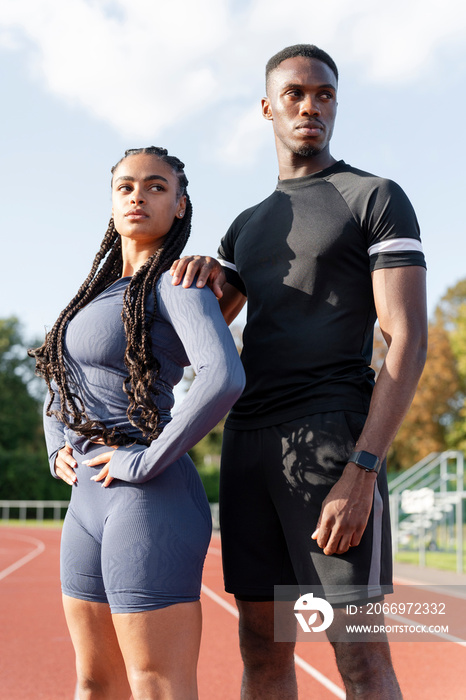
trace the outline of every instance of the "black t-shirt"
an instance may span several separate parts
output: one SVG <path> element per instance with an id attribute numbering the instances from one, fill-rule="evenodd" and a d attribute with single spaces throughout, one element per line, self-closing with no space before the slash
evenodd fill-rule
<path id="1" fill-rule="evenodd" d="M 258 428 L 285 422 L 304 415 L 335 410 L 367 412 L 374 382 L 374 373 L 370 366 L 374 325 L 376 318 L 370 271 L 381 268 L 415 265 L 425 266 L 416 216 L 407 197 L 396 183 L 353 168 L 340 160 L 329 168 L 309 176 L 279 181 L 275 192 L 261 203 L 243 212 L 234 222 L 221 242 L 218 254 L 230 282 L 249 298 L 242 359 L 247 379 L 245 390 L 228 417 L 226 426 L 239 429 Z"/>

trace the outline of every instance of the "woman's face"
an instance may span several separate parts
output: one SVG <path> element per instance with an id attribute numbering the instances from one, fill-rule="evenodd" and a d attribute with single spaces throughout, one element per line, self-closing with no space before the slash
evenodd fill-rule
<path id="1" fill-rule="evenodd" d="M 186 206 L 186 196 L 178 197 L 178 179 L 170 166 L 156 156 L 148 154 L 136 154 L 127 157 L 119 164 L 113 175 L 112 188 L 112 214 L 116 230 L 124 238 L 132 239 L 141 244 L 150 246 L 154 252 L 162 245 L 165 236 L 171 227 L 176 216 L 182 219 Z"/>

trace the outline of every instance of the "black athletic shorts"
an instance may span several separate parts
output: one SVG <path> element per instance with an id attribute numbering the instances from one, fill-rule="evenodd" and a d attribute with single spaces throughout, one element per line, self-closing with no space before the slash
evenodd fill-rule
<path id="1" fill-rule="evenodd" d="M 378 476 L 374 492 L 373 508 L 360 544 L 344 554 L 325 555 L 311 536 L 315 529 L 324 499 L 341 474 L 365 423 L 366 415 L 352 412 L 335 411 L 330 413 L 312 415 L 271 427 L 244 431 L 228 429 L 224 431 L 220 485 L 220 519 L 225 585 L 226 590 L 242 600 L 274 600 L 274 586 L 299 586 L 301 590 L 309 586 L 344 587 L 341 594 L 333 594 L 327 598 L 334 604 L 371 599 L 392 591 L 392 562 L 388 496 L 385 464 Z"/>

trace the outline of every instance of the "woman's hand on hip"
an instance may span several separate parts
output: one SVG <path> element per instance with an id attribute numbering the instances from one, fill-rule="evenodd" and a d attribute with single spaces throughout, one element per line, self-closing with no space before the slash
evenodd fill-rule
<path id="1" fill-rule="evenodd" d="M 91 480 L 98 482 L 102 482 L 101 486 L 105 488 L 109 486 L 113 479 L 109 474 L 109 464 L 114 452 L 112 451 L 108 451 L 100 454 L 92 459 L 83 461 L 82 464 L 90 467 L 94 467 L 104 463 L 104 465 L 99 473 L 91 477 Z M 112 446 L 110 450 L 116 450 L 118 446 Z"/>
<path id="2" fill-rule="evenodd" d="M 56 475 L 65 482 L 70 485 L 77 483 L 77 477 L 74 469 L 77 465 L 77 463 L 73 456 L 73 451 L 70 445 L 67 442 L 64 447 L 59 450 L 56 457 L 54 467 Z"/>

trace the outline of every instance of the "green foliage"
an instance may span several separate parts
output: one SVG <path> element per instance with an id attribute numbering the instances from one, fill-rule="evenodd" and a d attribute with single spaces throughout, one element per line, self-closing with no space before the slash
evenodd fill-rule
<path id="1" fill-rule="evenodd" d="M 457 559 L 456 552 L 445 552 L 425 551 L 425 567 L 456 572 L 457 568 Z M 419 550 L 403 550 L 398 552 L 395 557 L 396 562 L 418 566 L 420 564 L 419 559 Z"/>
<path id="2" fill-rule="evenodd" d="M 463 391 L 466 391 L 466 296 L 465 299 L 457 308 L 454 327 L 450 330 L 450 337 L 452 349 L 457 361 L 458 370 L 462 381 L 462 387 Z"/>
<path id="3" fill-rule="evenodd" d="M 218 503 L 219 497 L 219 487 L 220 459 L 224 421 L 222 420 L 219 424 L 192 449 L 189 453 L 194 462 L 199 473 L 208 497 L 209 502 L 214 503 Z"/>
<path id="4" fill-rule="evenodd" d="M 70 487 L 62 481 L 52 477 L 49 471 L 45 446 L 29 451 L 25 446 L 7 451 L 0 447 L 0 491 L 2 499 L 15 500 L 25 499 L 30 500 L 67 500 L 70 496 Z"/>
<path id="5" fill-rule="evenodd" d="M 460 394 L 457 401 L 457 408 L 455 414 L 447 427 L 446 441 L 449 448 L 462 450 L 466 452 L 466 278 L 449 288 L 441 300 L 436 310 L 436 316 L 448 333 L 452 352 L 455 358 L 460 384 Z"/>
<path id="6" fill-rule="evenodd" d="M 22 499 L 66 498 L 68 493 L 49 473 L 42 426 L 42 400 L 40 395 L 43 391 L 42 384 L 34 375 L 34 361 L 29 358 L 19 322 L 15 317 L 0 320 L 0 494 L 3 499 Z"/>
<path id="7" fill-rule="evenodd" d="M 219 499 L 219 484 L 220 470 L 218 465 L 202 465 L 197 467 L 209 502 L 212 503 L 218 503 Z"/>
<path id="8" fill-rule="evenodd" d="M 466 450 L 466 278 L 448 289 L 436 308 L 433 319 L 429 326 L 429 344 L 426 364 L 410 409 L 389 451 L 388 462 L 390 469 L 407 469 L 431 452 L 452 449 Z M 375 332 L 373 366 L 376 371 L 380 371 L 387 349 L 379 331 Z"/>
<path id="9" fill-rule="evenodd" d="M 430 453 L 444 451 L 448 446 L 447 437 L 452 423 L 456 420 L 461 393 L 461 385 L 456 360 L 452 350 L 448 333 L 440 324 L 429 324 L 429 342 L 426 364 L 414 399 L 407 415 L 393 443 L 390 455 L 391 464 L 398 462 L 401 468 L 408 468 Z"/>
<path id="10" fill-rule="evenodd" d="M 461 315 L 461 307 L 463 307 L 466 301 L 466 278 L 459 281 L 454 285 L 450 287 L 440 301 L 435 311 L 435 321 L 441 324 L 448 331 L 454 331 L 458 324 L 458 320 Z"/>

